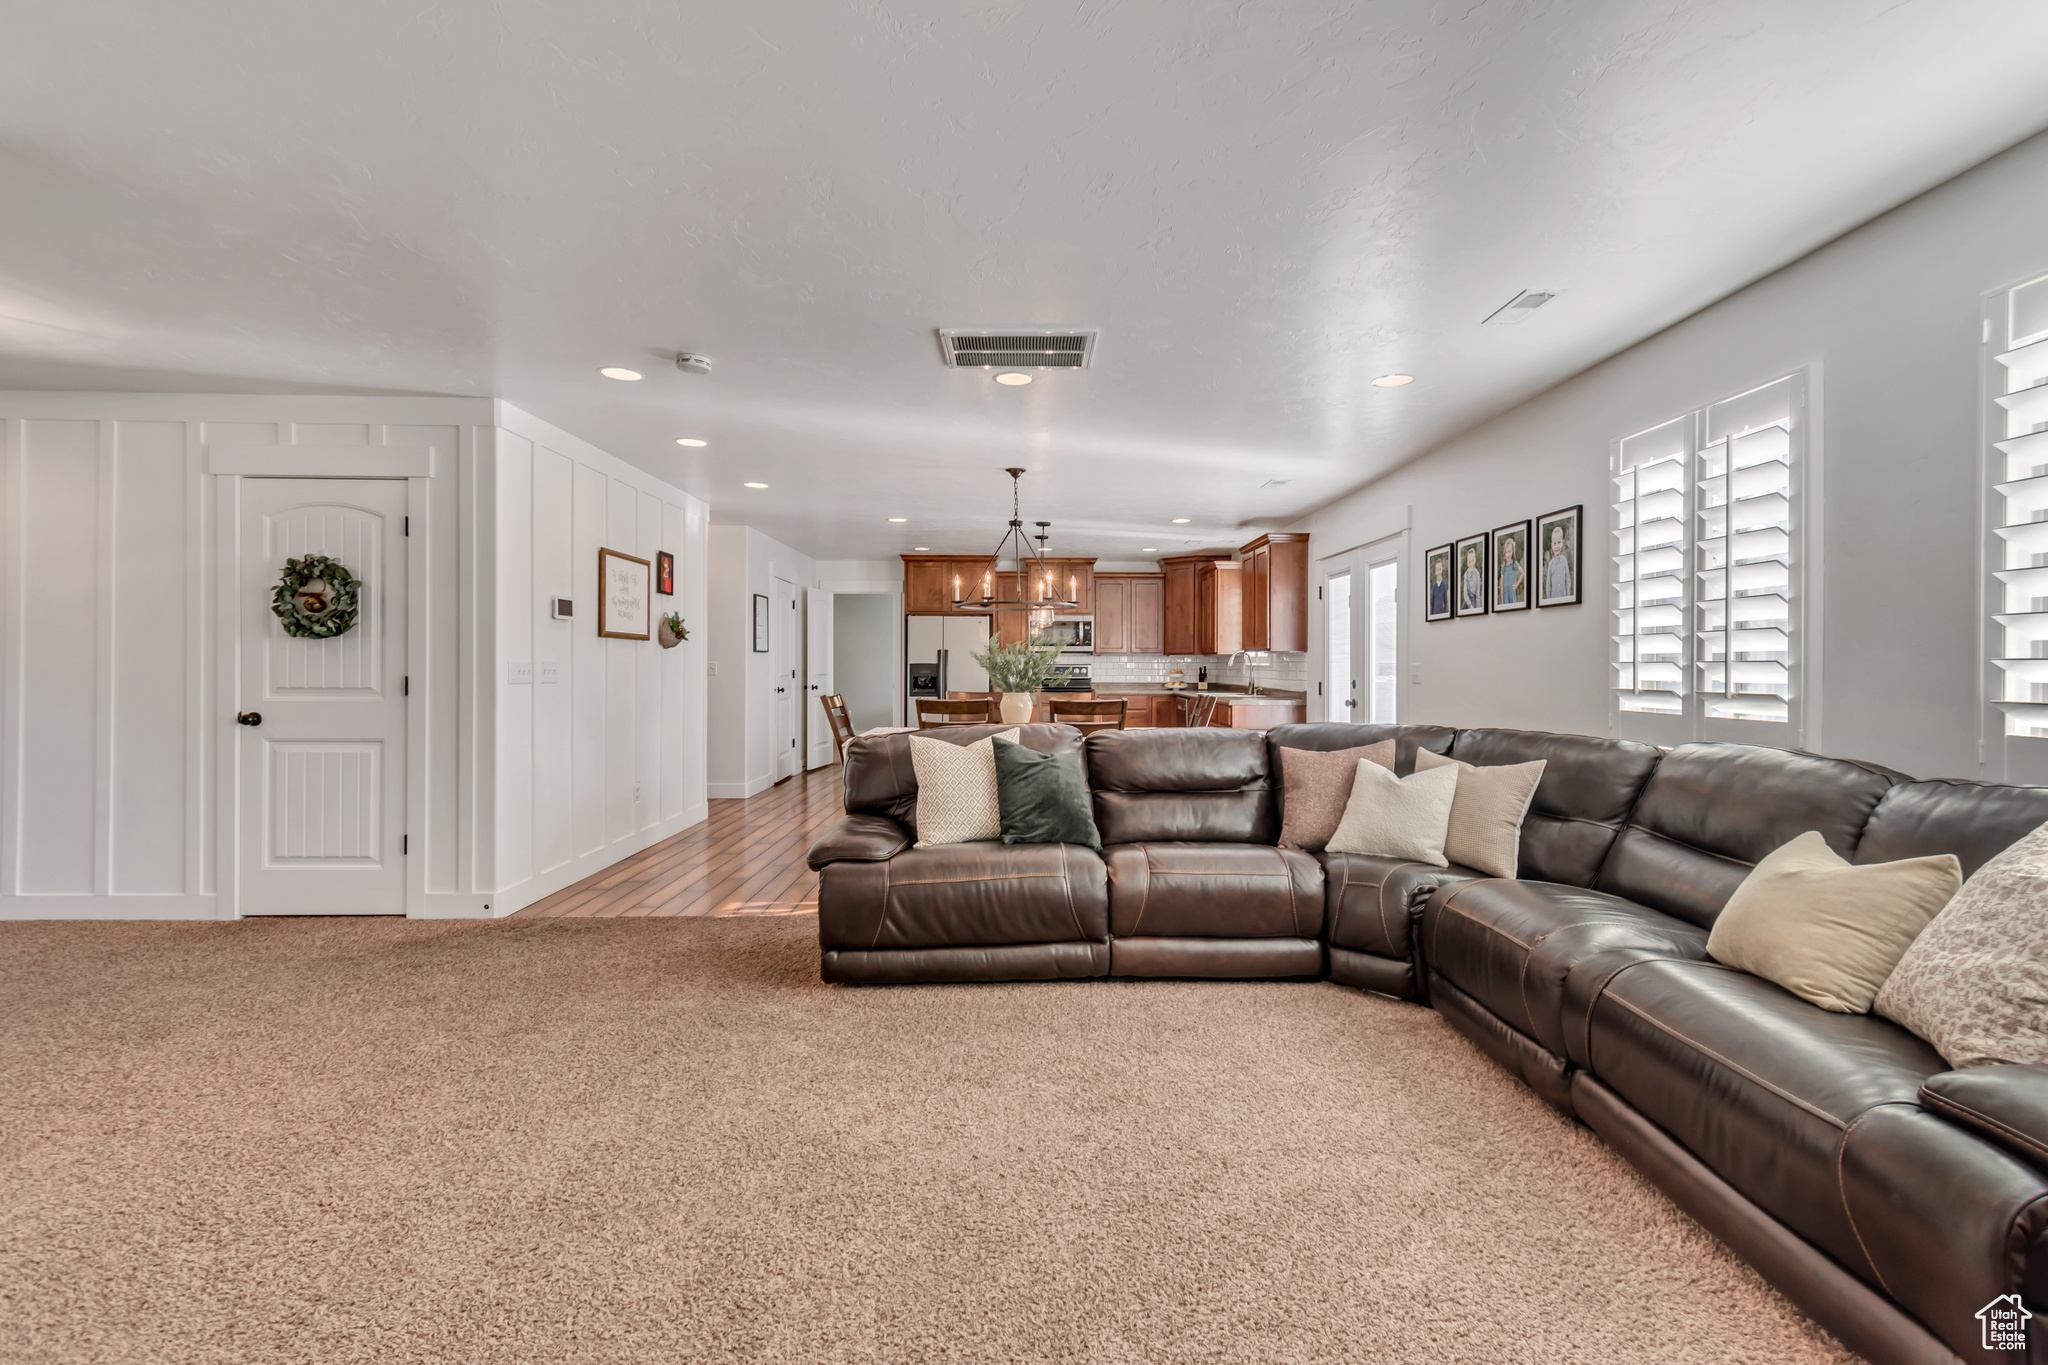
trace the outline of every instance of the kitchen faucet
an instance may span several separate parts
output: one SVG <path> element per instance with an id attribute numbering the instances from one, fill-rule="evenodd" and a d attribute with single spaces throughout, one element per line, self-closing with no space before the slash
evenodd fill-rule
<path id="1" fill-rule="evenodd" d="M 1262 694 L 1261 689 L 1257 683 L 1253 669 L 1262 666 L 1270 666 L 1270 657 L 1267 651 L 1250 651 L 1240 650 L 1233 654 L 1229 661 L 1229 666 L 1235 666 L 1240 659 L 1244 661 L 1247 679 L 1246 696 L 1257 696 Z"/>

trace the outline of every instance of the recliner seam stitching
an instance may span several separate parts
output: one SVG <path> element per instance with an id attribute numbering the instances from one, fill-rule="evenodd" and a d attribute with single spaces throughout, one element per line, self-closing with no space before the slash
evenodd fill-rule
<path id="1" fill-rule="evenodd" d="M 2030 1152 L 2048 1161 L 2048 1147 L 2028 1135 L 1981 1111 L 1941 1095 L 1928 1093 L 1923 1090 L 1920 1097 L 1923 1103 L 1947 1110 L 1994 1129 L 2018 1142 Z"/>
<path id="2" fill-rule="evenodd" d="M 1845 1122 L 1803 1099 L 1731 1061 L 1714 1050 L 1654 1018 L 1619 996 L 1608 996 L 1618 1004 L 1660 1031 L 1680 1040 L 1735 1072 L 1783 1099 L 1836 1127 L 1846 1129 Z"/>
<path id="3" fill-rule="evenodd" d="M 1837 1149 L 1837 1187 L 1845 1217 L 1869 1268 L 1881 1287 L 1896 1300 L 1897 1295 L 1890 1287 L 1871 1254 L 1850 1207 L 1846 1187 L 1845 1168 L 1846 1146 L 1850 1134 L 1856 1125 L 1877 1108 L 1891 1106 L 1879 1105 L 1866 1110 L 1844 1127 Z"/>
<path id="4" fill-rule="evenodd" d="M 890 910 L 891 881 L 890 874 L 891 862 L 885 861 L 881 864 L 884 875 L 884 882 L 882 890 L 882 911 L 879 917 L 876 929 L 870 945 L 870 951 L 874 951 L 886 926 Z"/>

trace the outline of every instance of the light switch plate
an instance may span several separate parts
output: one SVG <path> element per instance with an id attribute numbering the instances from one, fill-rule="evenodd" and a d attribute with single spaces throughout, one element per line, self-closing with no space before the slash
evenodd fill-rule
<path id="1" fill-rule="evenodd" d="M 542 684 L 555 684 L 559 682 L 559 674 L 560 666 L 557 661 L 540 661 L 538 665 L 538 681 Z"/>
<path id="2" fill-rule="evenodd" d="M 508 663 L 508 682 L 512 685 L 530 685 L 533 681 L 533 664 L 529 661 L 516 661 Z"/>

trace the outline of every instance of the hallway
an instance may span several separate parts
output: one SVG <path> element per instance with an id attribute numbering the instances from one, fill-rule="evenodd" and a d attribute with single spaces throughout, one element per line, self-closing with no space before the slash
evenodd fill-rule
<path id="1" fill-rule="evenodd" d="M 748 800 L 712 799 L 709 819 L 518 912 L 516 917 L 716 916 L 815 913 L 818 879 L 803 863 L 810 842 L 841 815 L 841 767 L 834 765 L 798 775 Z"/>

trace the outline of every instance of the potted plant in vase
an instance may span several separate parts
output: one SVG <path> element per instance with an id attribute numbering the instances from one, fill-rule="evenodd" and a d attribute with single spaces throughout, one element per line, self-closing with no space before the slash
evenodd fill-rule
<path id="1" fill-rule="evenodd" d="M 1059 646 L 1025 642 L 1006 645 L 991 641 L 984 649 L 972 652 L 972 658 L 987 671 L 991 688 L 1001 693 L 1000 713 L 1004 724 L 1022 724 L 1031 722 L 1034 705 L 1034 694 L 1053 674 Z"/>

